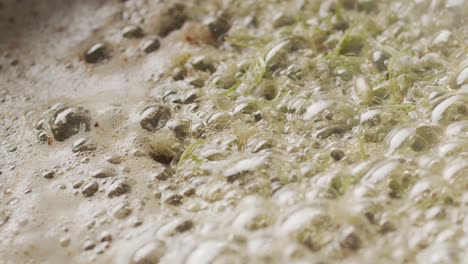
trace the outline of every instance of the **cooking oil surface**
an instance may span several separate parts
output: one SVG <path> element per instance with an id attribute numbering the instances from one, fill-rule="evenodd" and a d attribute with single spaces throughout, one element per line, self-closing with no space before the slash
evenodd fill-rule
<path id="1" fill-rule="evenodd" d="M 26 1 L 0 1 L 0 56 L 0 233 L 0 263 L 415 263 L 464 263 L 467 248 L 468 160 L 468 72 L 466 15 L 468 7 L 467 1 L 379 1 L 363 0 L 299 1 L 85 1 L 39 1 L 27 5 Z"/>

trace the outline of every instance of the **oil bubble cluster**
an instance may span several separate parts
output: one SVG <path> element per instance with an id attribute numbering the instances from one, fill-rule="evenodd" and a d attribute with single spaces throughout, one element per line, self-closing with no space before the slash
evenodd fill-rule
<path id="1" fill-rule="evenodd" d="M 148 1 L 130 0 L 83 4 L 102 22 L 88 26 L 68 25 L 62 30 L 74 32 L 72 46 L 80 51 L 72 59 L 60 44 L 49 47 L 55 51 L 57 78 L 43 79 L 39 71 L 47 64 L 36 59 L 33 66 L 16 67 L 14 75 L 37 82 L 32 96 L 49 89 L 49 83 L 57 86 L 47 98 L 24 97 L 19 91 L 0 90 L 0 150 L 0 243 L 0 259 L 11 259 L 16 263 L 225 263 L 461 263 L 467 259 L 468 149 L 467 1 L 341 0 L 319 1 Z M 0 84 L 7 86 L 24 87 L 16 77 Z M 6 58 L 9 54 L 0 57 L 0 75 Z"/>

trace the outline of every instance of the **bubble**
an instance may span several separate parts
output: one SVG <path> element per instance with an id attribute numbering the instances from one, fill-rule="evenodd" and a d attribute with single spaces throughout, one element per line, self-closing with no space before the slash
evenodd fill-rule
<path id="1" fill-rule="evenodd" d="M 347 129 L 346 126 L 340 125 L 326 125 L 326 126 L 322 128 L 317 130 L 313 135 L 315 138 L 320 139 L 326 139 L 334 135 L 342 136 L 346 133 Z"/>
<path id="2" fill-rule="evenodd" d="M 248 140 L 247 145 L 251 150 L 252 153 L 257 153 L 263 150 L 267 150 L 272 148 L 277 145 L 275 140 L 270 138 L 266 139 L 258 138 L 252 138 Z"/>
<path id="3" fill-rule="evenodd" d="M 149 38 L 145 40 L 143 40 L 141 46 L 142 50 L 146 53 L 151 53 L 159 49 L 160 47 L 160 41 L 156 38 Z"/>
<path id="4" fill-rule="evenodd" d="M 48 137 L 47 133 L 45 131 L 41 131 L 36 134 L 36 138 L 40 141 L 44 142 L 47 141 Z"/>
<path id="5" fill-rule="evenodd" d="M 252 231 L 268 227 L 272 224 L 272 220 L 270 214 L 266 211 L 262 211 L 257 208 L 252 208 L 250 209 L 242 210 L 239 214 L 234 220 L 232 224 L 235 228 L 244 229 Z"/>
<path id="6" fill-rule="evenodd" d="M 59 141 L 63 141 L 80 132 L 81 131 L 90 131 L 91 127 L 91 117 L 89 111 L 81 107 L 69 107 L 65 105 L 57 105 L 51 109 L 52 113 L 49 123 L 50 128 L 55 140 Z"/>
<path id="7" fill-rule="evenodd" d="M 108 167 L 103 167 L 94 170 L 90 172 L 90 176 L 94 178 L 104 178 L 111 177 L 116 175 L 116 173 L 115 169 Z"/>
<path id="8" fill-rule="evenodd" d="M 209 72 L 212 73 L 216 71 L 216 69 L 214 65 L 214 61 L 212 58 L 202 55 L 198 55 L 200 56 L 196 56 L 191 59 L 191 65 L 194 69 L 205 72 Z"/>
<path id="9" fill-rule="evenodd" d="M 253 238 L 248 241 L 248 246 L 249 254 L 254 257 L 254 261 L 257 261 L 261 263 L 271 263 L 280 257 L 280 253 L 277 249 L 277 245 L 275 242 L 274 238 L 265 234 L 261 234 L 263 235 L 251 237 Z"/>
<path id="10" fill-rule="evenodd" d="M 421 251 L 416 257 L 418 264 L 421 263 L 435 264 L 436 263 L 455 263 L 460 261 L 455 252 L 455 247 L 448 243 L 441 243 L 439 244 L 434 244 L 427 248 Z"/>
<path id="11" fill-rule="evenodd" d="M 372 53 L 372 60 L 375 66 L 378 70 L 382 72 L 387 70 L 388 59 L 392 56 L 391 55 L 384 51 L 381 51 L 379 50 Z"/>
<path id="12" fill-rule="evenodd" d="M 10 152 L 15 152 L 17 150 L 17 146 L 11 146 L 10 149 L 9 147 L 7 151 Z"/>
<path id="13" fill-rule="evenodd" d="M 111 198 L 118 196 L 120 196 L 126 193 L 130 190 L 130 187 L 124 179 L 115 179 L 108 188 L 107 193 L 108 197 Z"/>
<path id="14" fill-rule="evenodd" d="M 112 208 L 110 212 L 112 216 L 116 218 L 117 219 L 122 219 L 127 217 L 132 213 L 132 209 L 128 203 L 129 202 L 123 201 L 121 202 L 120 202 Z"/>
<path id="15" fill-rule="evenodd" d="M 314 121 L 316 125 L 321 123 L 324 126 L 336 126 L 342 129 L 347 130 L 353 126 L 357 125 L 358 120 L 356 114 L 356 106 L 348 101 L 339 99 L 331 98 L 324 98 L 311 103 L 308 107 L 303 117 L 307 121 Z"/>
<path id="16" fill-rule="evenodd" d="M 455 86 L 465 91 L 468 84 L 468 66 L 465 66 L 458 74 L 455 79 L 455 83 L 454 81 Z"/>
<path id="17" fill-rule="evenodd" d="M 231 263 L 243 263 L 245 260 L 234 247 L 230 246 L 227 242 L 214 240 L 209 240 L 201 243 L 187 258 L 186 264 L 207 263 L 224 263 L 228 261 Z"/>
<path id="18" fill-rule="evenodd" d="M 154 241 L 147 242 L 141 246 L 132 254 L 131 259 L 131 263 L 134 264 L 155 264 L 160 263 L 160 259 L 164 256 L 166 249 L 166 244 L 162 241 L 158 240 L 154 240 Z"/>
<path id="19" fill-rule="evenodd" d="M 185 79 L 186 82 L 195 87 L 200 88 L 204 86 L 205 84 L 206 79 L 200 76 L 193 76 L 195 77 L 190 77 Z"/>
<path id="20" fill-rule="evenodd" d="M 360 122 L 362 129 L 363 136 L 366 141 L 373 142 L 381 142 L 387 135 L 397 124 L 401 122 L 401 116 L 396 112 L 390 109 L 385 108 L 381 107 L 371 107 L 361 113 Z"/>
<path id="21" fill-rule="evenodd" d="M 286 54 L 288 46 L 290 46 L 291 42 L 291 40 L 287 39 L 279 42 L 274 46 L 266 53 L 265 60 L 265 64 L 272 68 L 276 68 L 281 64 L 285 62 L 284 60 L 287 55 Z"/>
<path id="22" fill-rule="evenodd" d="M 123 157 L 119 155 L 110 155 L 105 157 L 106 161 L 107 161 L 112 164 L 120 164 L 124 161 L 124 157 Z"/>
<path id="23" fill-rule="evenodd" d="M 5 223 L 9 220 L 11 212 L 7 210 L 1 209 L 0 212 L 0 226 L 4 225 Z"/>
<path id="24" fill-rule="evenodd" d="M 155 161 L 162 164 L 169 164 L 175 159 L 179 157 L 179 152 L 181 151 L 177 150 L 177 145 L 173 145 L 170 143 L 173 143 L 172 139 L 162 137 L 162 138 L 155 139 L 152 141 L 148 142 L 149 145 L 147 147 L 149 156 Z"/>
<path id="25" fill-rule="evenodd" d="M 399 197 L 411 186 L 415 179 L 412 173 L 412 167 L 407 161 L 403 159 L 394 158 L 392 159 L 385 160 L 378 163 L 370 169 L 362 179 L 362 181 L 368 184 L 375 186 L 382 191 L 387 191 L 383 194 L 387 194 L 393 197 Z"/>
<path id="26" fill-rule="evenodd" d="M 63 237 L 59 240 L 59 244 L 63 247 L 68 247 L 70 245 L 71 239 L 68 237 Z"/>
<path id="27" fill-rule="evenodd" d="M 254 103 L 256 102 L 243 102 L 245 103 L 241 103 L 234 107 L 232 113 L 235 114 L 241 113 L 244 114 L 251 114 L 254 112 L 258 110 L 258 106 Z"/>
<path id="28" fill-rule="evenodd" d="M 97 147 L 95 143 L 89 139 L 85 138 L 78 138 L 73 144 L 72 148 L 72 152 L 78 152 L 91 151 L 96 150 Z"/>
<path id="29" fill-rule="evenodd" d="M 278 89 L 276 86 L 276 84 L 270 81 L 263 81 L 260 85 L 255 88 L 254 93 L 257 97 L 265 99 L 269 101 L 274 100 L 278 95 Z"/>
<path id="30" fill-rule="evenodd" d="M 355 77 L 353 82 L 354 82 L 353 88 L 354 95 L 359 103 L 360 102 L 367 104 L 371 104 L 373 101 L 373 90 L 368 81 L 364 76 L 357 76 L 359 77 Z"/>
<path id="31" fill-rule="evenodd" d="M 206 149 L 201 152 L 201 156 L 211 161 L 217 161 L 226 159 L 227 155 L 227 153 L 218 149 L 213 149 L 209 148 L 211 149 Z"/>
<path id="32" fill-rule="evenodd" d="M 434 107 L 432 111 L 430 116 L 432 121 L 444 124 L 448 124 L 457 121 L 467 120 L 468 114 L 467 108 L 468 102 L 468 95 L 463 93 L 456 93 L 449 95 L 445 96 L 436 98 L 433 103 Z"/>
<path id="33" fill-rule="evenodd" d="M 441 30 L 433 40 L 432 43 L 433 46 L 439 46 L 448 42 L 452 35 L 452 34 L 450 31 L 446 30 Z"/>
<path id="34" fill-rule="evenodd" d="M 459 121 L 461 122 L 457 122 L 453 123 L 446 127 L 446 134 L 451 137 L 454 138 L 468 138 L 468 121 Z"/>
<path id="35" fill-rule="evenodd" d="M 447 157 L 452 156 L 452 157 L 465 155 L 468 154 L 468 144 L 466 144 L 466 141 L 462 140 L 449 140 L 439 144 L 438 151 L 440 156 L 445 157 Z"/>
<path id="36" fill-rule="evenodd" d="M 447 164 L 442 174 L 444 179 L 452 183 L 457 185 L 457 187 L 465 188 L 468 187 L 468 182 L 465 178 L 466 174 L 466 172 L 468 169 L 468 162 L 466 162 L 466 160 L 458 158 L 453 160 Z"/>
<path id="37" fill-rule="evenodd" d="M 340 238 L 340 242 L 339 242 L 341 247 L 347 249 L 354 251 L 358 250 L 361 246 L 362 244 L 362 240 L 354 229 L 355 228 L 349 227 L 342 231 L 341 237 Z"/>
<path id="38" fill-rule="evenodd" d="M 185 198 L 181 195 L 177 194 L 173 194 L 169 196 L 165 199 L 165 202 L 170 205 L 177 206 L 182 204 L 184 199 Z"/>
<path id="39" fill-rule="evenodd" d="M 168 107 L 161 105 L 154 105 L 147 107 L 141 112 L 140 117 L 140 124 L 142 128 L 148 131 L 153 132 L 160 129 L 165 126 L 171 115 L 171 111 Z"/>
<path id="40" fill-rule="evenodd" d="M 90 197 L 94 195 L 98 190 L 99 186 L 97 182 L 93 181 L 89 181 L 89 182 L 84 183 L 81 188 L 81 193 L 86 197 Z M 77 188 L 79 188 L 78 186 Z"/>
<path id="41" fill-rule="evenodd" d="M 85 61 L 92 64 L 97 63 L 107 58 L 108 56 L 106 46 L 102 43 L 97 43 L 92 46 L 85 52 L 84 57 Z"/>
<path id="42" fill-rule="evenodd" d="M 323 101 L 319 101 L 310 105 L 307 109 L 305 114 L 304 117 L 305 120 L 309 120 L 317 116 L 318 114 L 331 107 L 335 104 L 332 100 L 325 100 Z"/>
<path id="43" fill-rule="evenodd" d="M 39 119 L 34 127 L 36 130 L 42 130 L 44 127 L 45 119 L 40 119 L 40 121 Z"/>
<path id="44" fill-rule="evenodd" d="M 174 68 L 171 75 L 172 77 L 175 81 L 182 80 L 186 77 L 187 73 L 187 70 L 185 68 L 179 67 L 175 67 L 177 68 Z"/>
<path id="45" fill-rule="evenodd" d="M 207 121 L 208 125 L 214 126 L 217 129 L 221 129 L 229 125 L 229 123 L 231 120 L 231 116 L 229 113 L 225 112 L 219 112 L 210 116 Z"/>
<path id="46" fill-rule="evenodd" d="M 190 231 L 193 227 L 194 225 L 193 221 L 185 219 L 173 219 L 175 220 L 171 221 L 165 225 L 160 228 L 157 233 L 158 237 L 169 237 L 174 236 L 178 234 Z"/>
<path id="47" fill-rule="evenodd" d="M 435 219 L 439 219 L 439 220 L 445 217 L 446 215 L 446 213 L 444 209 L 439 206 L 435 206 L 430 208 L 425 212 L 425 218 L 429 220 Z"/>
<path id="48" fill-rule="evenodd" d="M 152 173 L 152 179 L 157 180 L 164 181 L 170 178 L 174 173 L 170 168 L 166 167 L 163 167 L 159 168 Z"/>
<path id="49" fill-rule="evenodd" d="M 144 36 L 142 28 L 137 25 L 126 25 L 122 30 L 122 36 L 125 38 L 140 38 Z"/>
<path id="50" fill-rule="evenodd" d="M 184 139 L 189 135 L 189 131 L 191 126 L 191 122 L 188 120 L 172 120 L 167 123 L 167 127 L 173 131 L 176 137 L 180 139 Z"/>
<path id="51" fill-rule="evenodd" d="M 76 181 L 72 184 L 72 186 L 75 190 L 76 189 L 80 188 L 84 183 L 84 181 L 82 180 L 78 180 Z"/>
<path id="52" fill-rule="evenodd" d="M 277 13 L 273 18 L 272 25 L 274 28 L 278 28 L 292 25 L 296 22 L 295 18 L 289 14 L 281 13 Z"/>
<path id="53" fill-rule="evenodd" d="M 284 215 L 282 220 L 279 221 L 279 226 L 277 230 L 280 234 L 288 236 L 300 235 L 301 232 L 306 230 L 309 228 L 314 229 L 318 229 L 327 222 L 329 221 L 329 217 L 327 213 L 321 208 L 310 206 L 306 206 L 304 207 L 300 207 L 290 211 L 288 214 Z"/>
<path id="54" fill-rule="evenodd" d="M 419 152 L 423 151 L 437 144 L 439 140 L 442 135 L 443 131 L 441 127 L 433 124 L 419 124 L 415 125 L 408 125 L 400 126 L 392 130 L 387 136 L 385 140 L 388 147 L 388 153 L 393 153 L 400 150 L 405 151 L 403 150 L 411 149 L 412 151 Z"/>
<path id="55" fill-rule="evenodd" d="M 268 160 L 264 157 L 251 157 L 251 158 L 239 160 L 231 163 L 223 170 L 223 176 L 229 181 L 227 182 L 232 182 L 234 181 L 243 174 L 248 172 L 250 171 L 254 171 L 260 167 L 265 165 L 267 161 Z"/>
<path id="56" fill-rule="evenodd" d="M 42 176 L 47 179 L 51 179 L 54 178 L 55 174 L 55 171 L 46 171 L 48 172 L 44 172 Z"/>
<path id="57" fill-rule="evenodd" d="M 86 240 L 83 244 L 83 249 L 84 251 L 88 251 L 94 249 L 96 245 L 94 241 L 90 240 Z"/>
<path id="58" fill-rule="evenodd" d="M 342 159 L 345 155 L 344 151 L 340 149 L 334 148 L 333 147 L 330 151 L 330 156 L 336 161 L 338 161 Z"/>

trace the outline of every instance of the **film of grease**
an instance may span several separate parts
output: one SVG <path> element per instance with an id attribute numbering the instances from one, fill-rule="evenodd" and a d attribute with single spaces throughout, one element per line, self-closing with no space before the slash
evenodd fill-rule
<path id="1" fill-rule="evenodd" d="M 463 263 L 468 257 L 468 78 L 467 33 L 468 2 L 463 0 L 323 0 L 258 1 L 254 0 L 201 0 L 179 1 L 136 0 L 30 1 L 0 0 L 0 263 L 424 263 Z"/>

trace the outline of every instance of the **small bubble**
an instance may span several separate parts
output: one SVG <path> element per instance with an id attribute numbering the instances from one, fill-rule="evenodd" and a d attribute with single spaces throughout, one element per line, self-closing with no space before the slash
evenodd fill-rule
<path id="1" fill-rule="evenodd" d="M 113 181 L 109 187 L 108 188 L 108 194 L 107 194 L 109 198 L 114 198 L 112 197 L 120 196 L 126 193 L 130 190 L 130 186 L 128 185 L 124 179 L 118 179 L 114 181 Z"/>
<path id="2" fill-rule="evenodd" d="M 81 193 L 86 197 L 90 197 L 94 195 L 98 190 L 99 186 L 97 182 L 93 181 L 91 181 L 83 184 L 81 188 Z"/>
<path id="3" fill-rule="evenodd" d="M 103 43 L 97 43 L 92 46 L 85 52 L 84 56 L 85 62 L 93 64 L 99 62 L 107 58 L 108 56 L 107 52 L 106 47 Z"/>
<path id="4" fill-rule="evenodd" d="M 114 176 L 118 173 L 115 170 L 115 169 L 107 167 L 103 167 L 94 170 L 90 172 L 90 176 L 93 178 L 105 178 Z"/>
<path id="5" fill-rule="evenodd" d="M 166 249 L 166 245 L 163 241 L 157 240 L 149 242 L 148 242 L 139 247 L 138 248 L 132 255 L 131 258 L 131 263 L 134 264 L 140 264 L 159 263 L 160 260 L 165 253 Z"/>
<path id="6" fill-rule="evenodd" d="M 122 36 L 126 38 L 140 38 L 144 36 L 142 28 L 136 25 L 127 25 L 129 26 L 125 26 L 122 30 Z"/>
<path id="7" fill-rule="evenodd" d="M 148 131 L 153 132 L 160 129 L 165 126 L 171 115 L 170 109 L 168 107 L 161 105 L 154 105 L 146 108 L 141 112 L 140 117 L 140 124 L 142 128 L 147 130 Z"/>
<path id="8" fill-rule="evenodd" d="M 94 247 L 95 249 L 96 243 L 95 245 L 94 241 L 90 240 L 86 240 L 83 244 L 83 250 L 88 251 L 93 249 Z"/>
<path id="9" fill-rule="evenodd" d="M 42 176 L 47 179 L 51 179 L 54 178 L 55 174 L 55 171 L 46 171 L 48 172 L 44 172 Z"/>

